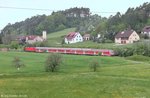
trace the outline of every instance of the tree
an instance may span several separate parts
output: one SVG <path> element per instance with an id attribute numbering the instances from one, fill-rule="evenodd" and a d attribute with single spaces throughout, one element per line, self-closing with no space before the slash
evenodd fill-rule
<path id="1" fill-rule="evenodd" d="M 90 69 L 91 69 L 95 72 L 96 72 L 98 67 L 99 67 L 99 62 L 95 60 L 93 60 L 90 64 Z"/>
<path id="2" fill-rule="evenodd" d="M 61 64 L 62 62 L 62 56 L 60 54 L 54 53 L 52 53 L 47 57 L 46 61 L 45 70 L 47 72 L 55 72 Z"/>
<path id="3" fill-rule="evenodd" d="M 0 44 L 2 44 L 2 35 L 0 30 Z"/>
<path id="4" fill-rule="evenodd" d="M 13 66 L 17 68 L 17 70 L 20 70 L 20 66 L 21 67 L 25 66 L 22 62 L 19 57 L 14 57 L 13 62 L 12 60 Z"/>
<path id="5" fill-rule="evenodd" d="M 65 39 L 63 38 L 61 43 L 62 47 L 65 43 Z"/>
<path id="6" fill-rule="evenodd" d="M 11 44 L 11 48 L 14 49 L 18 49 L 19 45 L 20 44 L 16 41 L 12 41 Z"/>
<path id="7" fill-rule="evenodd" d="M 11 43 L 12 39 L 12 36 L 10 34 L 6 34 L 6 35 L 2 37 L 2 40 L 3 44 L 7 44 L 7 45 Z"/>

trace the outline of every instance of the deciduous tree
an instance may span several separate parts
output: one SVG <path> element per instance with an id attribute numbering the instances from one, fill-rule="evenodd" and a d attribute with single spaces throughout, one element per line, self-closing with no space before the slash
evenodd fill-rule
<path id="1" fill-rule="evenodd" d="M 46 72 L 53 72 L 57 71 L 57 70 L 61 64 L 62 62 L 62 55 L 56 53 L 52 53 L 47 57 L 45 67 Z"/>

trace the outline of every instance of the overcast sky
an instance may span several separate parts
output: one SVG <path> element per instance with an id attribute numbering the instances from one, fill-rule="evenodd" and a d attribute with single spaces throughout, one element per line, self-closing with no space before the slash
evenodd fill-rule
<path id="1" fill-rule="evenodd" d="M 43 14 L 50 15 L 52 11 L 64 10 L 67 9 L 75 7 L 82 7 L 91 8 L 89 9 L 93 12 L 92 13 L 98 14 L 104 17 L 104 16 L 107 17 L 111 15 L 113 15 L 116 13 L 101 13 L 104 12 L 121 12 L 122 14 L 126 12 L 126 10 L 130 7 L 134 7 L 134 8 L 141 5 L 145 2 L 149 2 L 149 0 L 0 0 L 0 30 L 2 29 L 9 23 L 13 24 L 13 23 L 25 20 L 27 18 L 29 18 L 36 15 L 41 15 Z M 38 10 L 34 10 L 16 9 L 6 8 L 4 7 L 9 7 L 26 8 L 45 9 L 49 9 L 49 11 L 47 10 L 42 10 L 44 11 Z"/>

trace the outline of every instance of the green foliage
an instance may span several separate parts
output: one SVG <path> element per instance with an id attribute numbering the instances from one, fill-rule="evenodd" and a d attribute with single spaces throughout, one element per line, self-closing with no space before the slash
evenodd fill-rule
<path id="1" fill-rule="evenodd" d="M 2 44 L 2 35 L 0 30 L 0 44 Z"/>
<path id="2" fill-rule="evenodd" d="M 149 56 L 150 58 L 150 45 L 149 41 L 144 41 L 146 42 L 142 42 L 136 43 L 134 47 L 135 47 L 135 54 L 140 55 Z"/>
<path id="3" fill-rule="evenodd" d="M 40 15 L 34 16 L 25 20 L 26 21 L 17 22 L 14 24 L 8 24 L 2 31 L 6 34 L 10 34 L 12 33 L 16 35 L 21 35 L 19 34 L 28 35 L 41 35 L 41 33 L 44 29 L 45 30 L 49 33 L 54 32 L 65 29 L 65 28 L 69 28 L 76 27 L 80 25 L 85 25 L 83 24 L 88 23 L 90 12 L 88 8 L 73 8 L 63 11 L 54 12 L 50 15 L 46 16 L 47 15 Z M 81 17 L 81 14 L 84 13 L 87 15 L 85 17 Z"/>
<path id="4" fill-rule="evenodd" d="M 45 71 L 47 72 L 51 71 L 49 72 L 53 72 L 57 71 L 58 68 L 62 62 L 62 56 L 59 54 L 55 53 L 51 53 L 47 58 L 46 60 Z"/>
<path id="5" fill-rule="evenodd" d="M 132 47 L 124 47 L 116 48 L 115 50 L 118 55 L 124 57 L 131 56 L 135 54 L 136 55 L 150 56 L 150 46 L 149 42 L 137 42 L 139 43 L 135 43 Z"/>
<path id="6" fill-rule="evenodd" d="M 65 28 L 67 27 L 62 24 L 60 24 L 57 29 L 58 31 L 60 30 L 67 29 Z"/>
<path id="7" fill-rule="evenodd" d="M 20 44 L 16 41 L 12 41 L 10 47 L 12 49 L 18 49 L 19 45 Z"/>
<path id="8" fill-rule="evenodd" d="M 18 69 L 16 70 L 20 70 L 21 67 L 25 66 L 22 62 L 19 57 L 14 57 L 13 62 L 12 60 L 12 65 Z"/>
<path id="9" fill-rule="evenodd" d="M 63 39 L 61 43 L 63 46 L 65 43 L 65 39 Z"/>
<path id="10" fill-rule="evenodd" d="M 102 56 L 102 52 L 100 52 L 99 51 L 98 56 Z"/>
<path id="11" fill-rule="evenodd" d="M 99 67 L 99 62 L 95 60 L 92 60 L 90 63 L 90 69 L 91 69 L 95 72 L 96 72 L 98 67 Z"/>
<path id="12" fill-rule="evenodd" d="M 134 53 L 134 48 L 130 47 L 127 47 L 123 48 L 116 48 L 115 53 L 117 53 L 117 55 L 123 57 L 132 56 Z"/>

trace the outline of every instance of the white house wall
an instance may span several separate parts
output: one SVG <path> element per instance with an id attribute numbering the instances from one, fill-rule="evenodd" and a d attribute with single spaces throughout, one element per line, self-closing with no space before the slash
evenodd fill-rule
<path id="1" fill-rule="evenodd" d="M 121 42 L 121 38 L 115 38 L 115 43 L 120 44 Z"/>
<path id="2" fill-rule="evenodd" d="M 126 41 L 126 44 L 130 43 L 134 43 L 132 42 L 140 40 L 140 38 L 138 34 L 134 31 L 130 36 L 128 40 L 121 40 L 121 38 L 115 38 L 115 43 L 120 44 L 121 44 L 121 41 Z"/>
<path id="3" fill-rule="evenodd" d="M 136 41 L 140 40 L 140 38 L 138 34 L 134 31 L 130 36 L 129 39 L 129 43 L 134 43 L 132 42 Z"/>
<path id="4" fill-rule="evenodd" d="M 73 39 L 69 40 L 68 41 L 66 37 L 65 39 L 65 43 L 68 44 L 80 42 L 83 42 L 83 38 L 80 34 L 79 32 Z"/>

